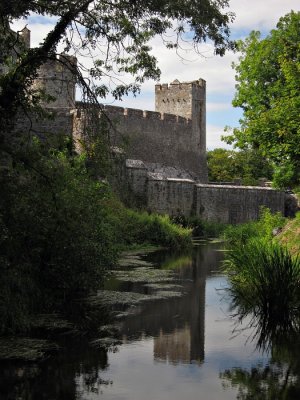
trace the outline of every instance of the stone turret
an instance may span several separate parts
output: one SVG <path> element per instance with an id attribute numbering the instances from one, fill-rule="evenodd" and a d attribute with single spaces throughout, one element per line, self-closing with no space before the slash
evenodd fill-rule
<path id="1" fill-rule="evenodd" d="M 48 102 L 44 101 L 44 106 L 47 108 L 64 108 L 71 109 L 75 107 L 75 94 L 76 74 L 75 74 L 77 63 L 76 57 L 70 56 L 65 54 L 61 54 L 55 59 L 49 60 L 40 67 L 38 71 L 38 76 L 35 80 L 33 87 L 43 91 L 48 95 L 52 97 L 52 100 Z"/>
<path id="2" fill-rule="evenodd" d="M 25 46 L 25 47 L 29 49 L 31 45 L 31 32 L 26 26 L 21 30 L 20 35 L 21 37 Z"/>
<path id="3" fill-rule="evenodd" d="M 20 53 L 25 49 L 30 48 L 30 39 L 31 31 L 26 27 L 19 32 L 15 32 L 10 29 L 8 22 L 4 21 L 2 26 L 0 28 L 0 34 L 2 42 L 0 46 L 0 75 L 8 73 L 9 69 L 9 65 L 5 61 L 6 56 L 9 60 L 9 64 L 13 65 L 17 63 Z M 5 48 L 6 41 L 14 43 Z"/>
<path id="4" fill-rule="evenodd" d="M 159 84 L 155 86 L 155 107 L 157 112 L 173 114 L 187 118 L 192 120 L 192 133 L 187 146 L 199 154 L 199 177 L 202 182 L 207 182 L 206 149 L 206 82 L 202 79 L 190 82 L 179 82 L 177 79 L 169 84 Z"/>

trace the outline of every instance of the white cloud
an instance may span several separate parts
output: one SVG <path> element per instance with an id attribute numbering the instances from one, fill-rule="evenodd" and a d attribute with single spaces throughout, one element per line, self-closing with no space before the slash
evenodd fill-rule
<path id="1" fill-rule="evenodd" d="M 223 148 L 230 149 L 233 147 L 231 146 L 226 144 L 225 142 L 221 141 L 221 135 L 224 135 L 224 129 L 222 126 L 212 125 L 207 125 L 206 140 L 206 146 L 208 150 L 212 150 L 216 148 Z"/>
<path id="2" fill-rule="evenodd" d="M 233 26 L 234 29 L 253 30 L 268 30 L 275 28 L 276 24 L 281 16 L 283 16 L 288 13 L 293 9 L 295 11 L 299 10 L 299 0 L 263 0 L 265 1 L 257 0 L 240 0 L 230 0 L 230 9 L 237 14 Z"/>
<path id="3" fill-rule="evenodd" d="M 231 108 L 230 104 L 227 102 L 207 102 L 206 106 L 206 110 L 209 111 L 219 111 L 230 110 Z"/>
<path id="4" fill-rule="evenodd" d="M 53 27 L 53 24 L 52 24 L 48 22 L 44 24 L 40 22 L 32 24 L 27 21 L 23 19 L 19 19 L 21 20 L 14 21 L 14 22 L 11 26 L 13 30 L 18 31 L 22 29 L 27 25 L 27 26 L 31 31 L 31 47 L 37 47 L 42 42 Z"/>

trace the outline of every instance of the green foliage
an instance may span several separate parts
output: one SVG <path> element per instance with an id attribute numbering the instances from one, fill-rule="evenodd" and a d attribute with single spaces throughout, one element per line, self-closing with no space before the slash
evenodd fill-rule
<path id="1" fill-rule="evenodd" d="M 118 250 L 141 247 L 144 248 L 151 246 L 162 246 L 177 249 L 181 249 L 190 247 L 192 243 L 191 238 L 191 229 L 183 227 L 175 223 L 166 215 L 151 214 L 147 212 L 136 211 L 125 207 L 116 196 L 112 196 L 104 200 L 105 207 L 105 211 L 113 228 L 116 233 L 116 241 Z"/>
<path id="2" fill-rule="evenodd" d="M 194 237 L 207 237 L 205 238 L 219 237 L 223 232 L 225 228 L 225 225 L 220 223 L 214 222 L 209 222 L 203 220 L 197 216 L 192 216 L 188 217 L 183 215 L 178 215 L 180 216 L 173 217 L 172 220 L 175 224 L 191 230 Z"/>
<path id="3" fill-rule="evenodd" d="M 278 236 L 274 237 L 272 233 L 274 227 L 282 227 L 287 221 L 278 213 L 272 215 L 268 209 L 263 209 L 260 221 L 239 226 L 237 231 L 230 227 L 226 234 L 230 241 L 230 250 L 226 255 L 226 259 L 224 263 L 224 268 L 228 275 L 230 285 L 228 289 L 231 299 L 232 310 L 239 321 L 243 320 L 247 317 L 249 324 L 254 330 L 254 336 L 257 340 L 258 347 L 266 348 L 275 344 L 281 344 L 286 339 L 287 335 L 292 336 L 299 334 L 300 324 L 300 259 L 296 257 L 278 240 Z"/>
<path id="4" fill-rule="evenodd" d="M 300 327 L 300 259 L 292 257 L 288 250 L 277 243 L 264 239 L 259 238 L 250 240 L 242 246 L 234 246 L 232 250 L 228 255 L 224 265 L 231 284 L 229 290 L 232 301 L 232 308 L 236 310 L 241 320 L 248 316 L 252 318 L 252 326 L 257 327 L 258 345 L 264 347 L 274 340 L 282 340 L 288 332 L 292 333 Z"/>
<path id="5" fill-rule="evenodd" d="M 26 155 L 1 171 L 0 178 L 3 191 L 0 202 L 0 221 L 1 233 L 0 237 L 1 271 L 1 294 L 0 298 L 1 320 L 0 331 L 11 328 L 13 330 L 24 329 L 25 321 L 29 322 L 29 315 L 33 312 L 61 310 L 70 299 L 96 289 L 102 282 L 106 268 L 116 261 L 115 233 L 106 212 L 104 202 L 112 195 L 107 185 L 91 180 L 85 166 L 85 157 L 69 157 L 66 151 L 48 149 L 37 140 L 27 147 Z"/>
<path id="6" fill-rule="evenodd" d="M 2 277 L 0 284 L 0 333 L 29 330 L 31 316 L 41 312 L 72 312 L 72 301 L 82 297 L 98 289 L 102 285 L 106 270 L 116 262 L 119 251 L 131 245 L 148 243 L 177 248 L 185 247 L 191 244 L 190 231 L 172 224 L 168 217 L 135 212 L 127 209 L 117 200 L 106 183 L 92 179 L 87 169 L 85 156 L 70 156 L 65 145 L 56 143 L 54 148 L 36 138 L 27 146 L 26 153 L 20 152 L 0 172 L 0 185 L 3 190 L 0 202 L 0 273 Z"/>
<path id="7" fill-rule="evenodd" d="M 283 189 L 287 189 L 288 187 L 296 185 L 299 181 L 299 171 L 297 171 L 296 166 L 291 163 L 286 163 L 284 164 L 276 167 L 274 171 L 273 182 L 273 186 L 276 188 Z"/>
<path id="8" fill-rule="evenodd" d="M 238 179 L 242 182 L 243 185 L 257 185 L 259 178 L 264 178 L 271 179 L 273 170 L 271 163 L 258 151 L 248 149 L 239 151 L 227 150 L 222 148 L 218 148 L 207 152 L 207 161 L 208 165 L 209 181 L 214 182 L 233 182 Z"/>
<path id="9" fill-rule="evenodd" d="M 121 224 L 120 231 L 122 234 L 122 243 L 126 246 L 134 244 L 146 244 L 150 243 L 156 245 L 172 248 L 177 250 L 187 248 L 191 246 L 191 229 L 183 228 L 182 226 L 172 223 L 168 215 L 163 216 L 155 214 L 149 214 L 146 212 L 138 212 L 127 209 L 122 215 L 120 220 Z"/>
<path id="10" fill-rule="evenodd" d="M 251 239 L 243 246 L 235 246 L 233 251 L 229 252 L 225 265 L 232 285 L 240 285 L 243 290 L 245 305 L 256 303 L 263 307 L 270 307 L 275 314 L 279 312 L 278 308 L 285 307 L 299 306 L 300 294 L 299 289 L 300 267 L 300 260 L 292 258 L 286 249 L 277 244 L 266 240 L 258 239 Z M 276 308 L 272 307 L 271 299 L 275 301 L 281 294 L 281 299 Z M 282 304 L 283 296 L 285 298 Z"/>
<path id="11" fill-rule="evenodd" d="M 267 240 L 271 240 L 273 236 L 273 230 L 276 228 L 281 228 L 286 224 L 286 219 L 279 212 L 274 214 L 267 208 L 262 207 L 261 210 L 260 217 L 258 221 L 254 221 L 243 224 L 237 225 L 228 225 L 225 229 L 224 236 L 229 245 L 236 247 L 245 245 L 250 239 L 257 238 L 266 238 Z"/>
<path id="12" fill-rule="evenodd" d="M 252 32 L 246 40 L 238 42 L 238 49 L 242 52 L 238 63 L 234 65 L 236 71 L 237 91 L 232 105 L 243 108 L 243 117 L 240 122 L 240 127 L 234 129 L 231 135 L 224 138 L 227 143 L 233 143 L 238 147 L 242 149 L 252 148 L 257 149 L 281 168 L 291 165 L 296 173 L 300 170 L 300 148 L 299 144 L 300 130 L 300 96 L 299 92 L 300 78 L 300 49 L 299 45 L 300 33 L 300 12 L 292 12 L 280 19 L 276 28 L 266 38 L 261 39 L 259 32 Z M 291 169 L 288 174 L 284 173 L 285 178 L 284 185 L 292 185 L 299 181 L 299 175 L 290 174 Z"/>
<path id="13" fill-rule="evenodd" d="M 261 214 L 259 219 L 257 223 L 257 227 L 259 234 L 261 237 L 265 237 L 267 239 L 271 239 L 273 236 L 273 232 L 274 228 L 281 228 L 286 224 L 287 220 L 280 212 L 277 212 L 273 214 L 271 212 L 268 208 L 262 207 L 261 210 Z"/>
<path id="14" fill-rule="evenodd" d="M 38 69 L 43 63 L 54 56 L 59 42 L 63 42 L 64 48 L 72 54 L 77 54 L 81 51 L 85 54 L 98 54 L 89 70 L 84 69 L 84 77 L 88 71 L 90 80 L 83 78 L 80 64 L 76 70 L 78 84 L 83 87 L 85 97 L 89 97 L 91 101 L 96 102 L 98 96 L 104 97 L 110 92 L 114 98 L 119 99 L 130 92 L 137 93 L 143 81 L 150 78 L 158 80 L 160 73 L 155 55 L 151 54 L 150 40 L 157 35 L 161 35 L 167 49 L 179 49 L 181 41 L 190 42 L 196 51 L 200 42 L 211 40 L 217 54 L 222 55 L 234 46 L 229 39 L 229 24 L 233 19 L 233 13 L 223 11 L 228 7 L 228 0 L 213 1 L 209 0 L 188 0 L 184 2 L 164 0 L 141 1 L 137 2 L 87 0 L 47 1 L 41 0 L 24 2 L 17 0 L 0 6 L 0 26 L 8 27 L 9 22 L 36 13 L 40 18 L 52 16 L 53 27 L 38 47 L 19 52 L 17 59 L 17 68 L 12 68 L 1 81 L 0 104 L 0 117 L 5 120 L 4 110 L 11 117 L 19 106 L 27 107 L 32 94 L 30 84 L 35 77 Z M 7 29 L 0 29 L 0 53 L 8 54 L 17 46 L 19 51 L 23 41 Z M 113 77 L 130 73 L 133 78 L 130 84 L 126 84 L 119 79 Z M 80 35 L 80 40 L 72 39 Z M 107 82 L 103 77 L 112 79 Z M 168 34 L 173 30 L 174 36 Z"/>
<path id="15" fill-rule="evenodd" d="M 225 240 L 226 240 L 229 245 L 230 246 L 235 245 L 244 245 L 250 239 L 257 236 L 257 233 L 259 236 L 259 232 L 257 231 L 257 227 L 255 222 L 249 222 L 247 223 L 235 225 L 228 225 L 225 230 L 224 235 Z"/>
<path id="16" fill-rule="evenodd" d="M 278 242 L 287 247 L 292 255 L 295 255 L 300 254 L 300 212 L 298 212 L 297 214 L 296 212 L 296 217 L 292 219 L 287 223 L 282 231 L 278 236 Z"/>

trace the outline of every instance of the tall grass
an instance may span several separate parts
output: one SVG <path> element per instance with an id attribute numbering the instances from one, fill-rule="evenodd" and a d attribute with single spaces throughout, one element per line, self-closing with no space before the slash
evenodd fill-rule
<path id="1" fill-rule="evenodd" d="M 295 218 L 291 219 L 287 224 L 284 229 L 278 236 L 276 239 L 283 245 L 286 245 L 290 252 L 292 254 L 297 255 L 295 254 L 300 254 L 300 236 L 299 238 L 300 232 L 300 212 L 297 212 Z"/>
<path id="2" fill-rule="evenodd" d="M 286 220 L 280 212 L 272 214 L 268 208 L 262 207 L 260 211 L 260 216 L 258 221 L 254 221 L 238 225 L 229 225 L 225 228 L 224 233 L 224 239 L 228 242 L 230 246 L 240 246 L 246 244 L 250 240 L 254 238 L 265 238 L 271 240 L 273 236 L 273 232 L 274 228 L 282 228 L 286 224 Z"/>
<path id="3" fill-rule="evenodd" d="M 200 237 L 213 238 L 221 236 L 226 229 L 226 225 L 221 223 L 205 221 L 197 216 L 189 216 L 179 215 L 172 218 L 172 222 L 183 227 L 191 230 L 194 237 Z"/>
<path id="4" fill-rule="evenodd" d="M 137 212 L 133 210 L 126 209 L 121 217 L 120 221 L 122 225 L 120 232 L 122 236 L 120 239 L 120 243 L 125 247 L 134 245 L 145 244 L 152 244 L 177 249 L 183 249 L 191 246 L 191 229 L 185 228 L 172 222 L 168 216 L 164 215 L 150 214 L 146 212 Z"/>
<path id="5" fill-rule="evenodd" d="M 232 301 L 232 309 L 236 311 L 240 320 L 250 315 L 252 319 L 252 324 L 258 328 L 259 344 L 265 344 L 267 339 L 274 338 L 275 335 L 278 340 L 278 334 L 284 336 L 288 332 L 298 330 L 300 325 L 300 258 L 293 258 L 286 248 L 266 239 L 257 238 L 249 240 L 246 244 L 239 246 L 235 246 L 228 255 L 224 265 L 226 271 L 228 275 L 231 286 L 229 290 Z"/>

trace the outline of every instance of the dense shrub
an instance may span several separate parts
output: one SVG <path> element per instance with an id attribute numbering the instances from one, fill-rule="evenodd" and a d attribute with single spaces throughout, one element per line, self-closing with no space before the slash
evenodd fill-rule
<path id="1" fill-rule="evenodd" d="M 145 212 L 140 213 L 132 210 L 126 210 L 121 219 L 122 225 L 126 229 L 122 228 L 123 236 L 123 242 L 125 245 L 136 244 L 149 243 L 172 248 L 180 249 L 188 247 L 191 245 L 191 229 L 186 229 L 181 226 L 171 222 L 170 218 L 165 215 L 163 216 L 155 214 L 149 214 Z"/>
<path id="2" fill-rule="evenodd" d="M 106 270 L 116 262 L 120 250 L 132 245 L 149 243 L 178 248 L 191 244 L 190 231 L 182 228 L 171 223 L 168 217 L 139 213 L 125 208 L 112 193 L 108 184 L 91 178 L 84 156 L 70 156 L 68 148 L 64 145 L 53 147 L 34 139 L 26 150 L 14 155 L 0 172 L 1 195 L 0 200 L 0 333 L 22 331 L 30 327 L 31 316 L 41 312 L 63 312 L 68 313 L 73 299 L 85 296 L 100 287 L 103 282 Z"/>
<path id="3" fill-rule="evenodd" d="M 85 159 L 80 157 L 69 158 L 66 151 L 45 150 L 40 143 L 34 141 L 26 156 L 1 171 L 0 184 L 3 191 L 0 201 L 0 224 L 1 234 L 0 245 L 1 263 L 0 304 L 1 322 L 0 331 L 10 327 L 12 330 L 23 329 L 28 322 L 30 313 L 45 311 L 57 311 L 67 304 L 69 299 L 93 290 L 101 284 L 106 268 L 116 261 L 115 233 L 105 212 L 104 200 L 111 195 L 108 186 L 91 180 L 85 168 Z"/>
<path id="4" fill-rule="evenodd" d="M 179 215 L 172 218 L 172 222 L 176 223 L 176 224 L 188 229 L 192 230 L 192 235 L 195 237 L 206 237 L 210 238 L 214 237 L 218 237 L 224 232 L 226 225 L 221 223 L 215 222 L 204 221 L 204 220 L 197 216 L 190 216 L 188 217 L 183 215 Z"/>
<path id="5" fill-rule="evenodd" d="M 226 253 L 226 258 L 224 264 L 225 271 L 227 272 L 230 284 L 228 291 L 231 297 L 233 314 L 241 321 L 246 318 L 253 329 L 259 347 L 267 348 L 273 344 L 283 342 L 288 335 L 294 334 L 298 335 L 300 327 L 300 259 L 292 255 L 287 248 L 280 244 L 277 237 L 273 236 L 272 232 L 275 228 L 282 227 L 287 221 L 279 214 L 272 214 L 268 209 L 263 209 L 261 217 L 258 221 L 234 227 L 229 227 L 226 231 L 226 235 L 229 241 L 229 247 L 230 251 Z"/>

